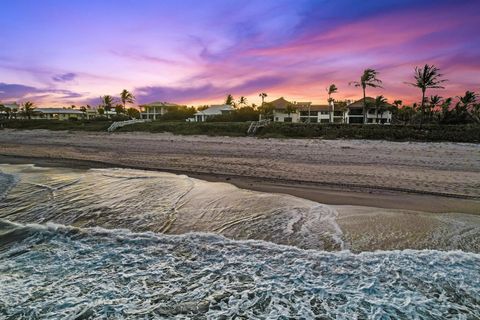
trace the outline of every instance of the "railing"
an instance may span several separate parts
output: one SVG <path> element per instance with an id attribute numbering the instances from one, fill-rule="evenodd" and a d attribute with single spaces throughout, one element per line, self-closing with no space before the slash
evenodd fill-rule
<path id="1" fill-rule="evenodd" d="M 256 131 L 260 128 L 267 126 L 270 122 L 272 120 L 268 119 L 263 119 L 265 120 L 256 121 L 252 121 L 247 131 L 247 134 L 251 135 L 255 135 Z"/>
<path id="2" fill-rule="evenodd" d="M 151 122 L 151 120 L 149 119 L 133 119 L 131 120 L 123 121 L 119 121 L 113 122 L 107 130 L 108 132 L 112 132 L 121 127 L 132 124 L 139 123 Z"/>

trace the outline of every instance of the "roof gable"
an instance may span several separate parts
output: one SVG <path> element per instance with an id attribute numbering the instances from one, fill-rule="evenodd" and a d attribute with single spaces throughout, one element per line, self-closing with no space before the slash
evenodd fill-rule
<path id="1" fill-rule="evenodd" d="M 288 106 L 293 104 L 282 97 L 281 98 L 274 100 L 268 103 L 271 105 L 276 109 L 284 109 Z"/>
<path id="2" fill-rule="evenodd" d="M 364 100 L 362 99 L 360 99 L 346 106 L 350 109 L 359 108 L 363 108 L 364 106 Z M 365 98 L 367 106 L 367 107 L 370 105 L 374 105 L 376 99 L 371 97 L 367 97 Z M 393 106 L 392 105 L 388 103 L 386 103 L 382 106 L 389 107 Z"/>
<path id="3" fill-rule="evenodd" d="M 162 102 L 158 101 L 156 102 L 152 102 L 147 104 L 143 104 L 142 106 L 153 107 L 167 107 L 180 106 L 177 104 L 166 102 Z"/>

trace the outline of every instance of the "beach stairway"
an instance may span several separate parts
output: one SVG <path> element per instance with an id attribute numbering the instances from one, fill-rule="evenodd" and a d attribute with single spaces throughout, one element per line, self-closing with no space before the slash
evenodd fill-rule
<path id="1" fill-rule="evenodd" d="M 247 134 L 254 136 L 258 129 L 267 126 L 270 122 L 270 120 L 268 119 L 263 119 L 265 120 L 256 121 L 252 121 L 247 131 Z"/>
<path id="2" fill-rule="evenodd" d="M 152 120 L 150 119 L 131 119 L 133 120 L 121 121 L 117 121 L 113 122 L 107 130 L 108 132 L 112 132 L 119 128 L 124 126 L 133 124 L 138 123 L 142 123 L 149 122 Z"/>

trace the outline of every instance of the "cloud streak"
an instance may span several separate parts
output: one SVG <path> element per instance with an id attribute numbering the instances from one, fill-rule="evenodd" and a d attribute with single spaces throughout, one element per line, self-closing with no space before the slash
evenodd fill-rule
<path id="1" fill-rule="evenodd" d="M 68 82 L 73 80 L 78 76 L 74 73 L 70 73 L 59 74 L 52 77 L 52 80 L 56 82 Z"/>

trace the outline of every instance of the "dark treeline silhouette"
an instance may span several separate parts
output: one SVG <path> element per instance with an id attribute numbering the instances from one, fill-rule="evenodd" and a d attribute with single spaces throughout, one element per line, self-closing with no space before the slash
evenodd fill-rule
<path id="1" fill-rule="evenodd" d="M 367 88 L 383 88 L 383 82 L 379 78 L 379 71 L 369 68 L 364 70 L 358 81 L 353 81 L 348 84 L 362 89 L 364 122 L 366 122 L 367 109 L 374 109 L 377 116 L 387 109 L 391 110 L 393 115 L 392 124 L 413 124 L 411 125 L 436 124 L 459 124 L 480 123 L 480 106 L 479 95 L 473 91 L 468 91 L 456 97 L 443 97 L 437 94 L 428 96 L 428 92 L 432 89 L 444 89 L 444 84 L 447 80 L 437 67 L 427 64 L 422 67 L 414 67 L 413 82 L 405 82 L 405 84 L 420 89 L 420 101 L 407 106 L 399 99 L 389 103 L 382 95 L 376 97 L 374 103 L 367 101 Z M 263 92 L 258 95 L 262 101 L 261 105 L 249 104 L 246 97 L 242 96 L 237 100 L 229 93 L 225 100 L 225 104 L 235 107 L 234 112 L 210 119 L 209 121 L 250 121 L 257 120 L 260 115 L 264 118 L 269 118 L 273 116 L 274 107 L 266 101 L 267 93 Z M 103 95 L 97 109 L 100 118 L 112 119 L 125 118 L 140 118 L 141 104 L 139 110 L 132 107 L 127 109 L 127 105 L 135 102 L 135 96 L 125 89 L 119 95 L 119 100 L 110 95 Z M 0 103 L 0 118 L 13 119 L 19 118 L 30 119 L 36 114 L 33 102 L 28 101 L 23 103 L 20 109 L 8 107 Z M 184 120 L 192 117 L 197 110 L 204 110 L 206 106 L 197 108 L 182 106 L 174 107 L 165 115 L 160 120 Z M 331 94 L 338 93 L 338 87 L 332 83 L 326 90 L 329 104 L 333 103 L 335 110 L 339 111 L 347 107 L 347 102 L 333 99 Z M 296 112 L 295 104 L 286 107 L 285 112 L 289 114 Z M 83 113 L 92 108 L 88 105 L 79 108 Z"/>

